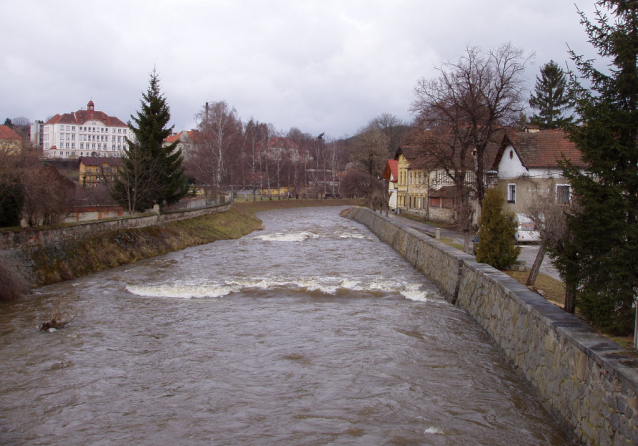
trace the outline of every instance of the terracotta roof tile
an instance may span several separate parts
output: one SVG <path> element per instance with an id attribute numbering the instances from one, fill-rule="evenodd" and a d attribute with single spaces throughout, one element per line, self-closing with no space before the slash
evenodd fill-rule
<path id="1" fill-rule="evenodd" d="M 493 168 L 497 168 L 505 149 L 511 144 L 526 168 L 559 168 L 559 162 L 564 156 L 569 160 L 577 167 L 584 167 L 587 165 L 583 162 L 581 153 L 573 142 L 569 140 L 564 130 L 559 129 L 557 130 L 545 130 L 534 132 L 512 132 L 507 134 L 501 143 L 497 157 L 494 159 Z"/>
<path id="2" fill-rule="evenodd" d="M 73 113 L 57 114 L 45 123 L 45 125 L 61 123 L 59 124 L 71 124 L 80 125 L 91 120 L 98 120 L 102 122 L 107 126 L 114 127 L 127 127 L 127 124 L 123 122 L 117 117 L 110 116 L 101 111 L 87 110 L 79 110 Z M 90 105 L 92 101 L 88 104 Z"/>
<path id="3" fill-rule="evenodd" d="M 83 164 L 86 166 L 99 166 L 104 164 L 110 166 L 123 166 L 123 163 L 120 157 L 82 157 L 78 160 L 78 164 Z"/>
<path id="4" fill-rule="evenodd" d="M 0 125 L 0 139 L 12 139 L 22 140 L 21 136 L 9 127 L 8 126 Z"/>
<path id="5" fill-rule="evenodd" d="M 398 180 L 398 161 L 393 159 L 392 160 L 388 159 L 386 164 L 382 178 L 385 179 L 390 180 L 391 178 L 395 178 L 394 179 L 390 181 L 397 182 Z"/>

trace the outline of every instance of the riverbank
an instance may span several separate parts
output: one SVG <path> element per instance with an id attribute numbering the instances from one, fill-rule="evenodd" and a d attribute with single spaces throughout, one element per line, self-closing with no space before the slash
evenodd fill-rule
<path id="1" fill-rule="evenodd" d="M 33 286 L 42 286 L 87 275 L 96 272 L 190 247 L 225 239 L 234 239 L 239 238 L 259 228 L 262 224 L 259 219 L 247 212 L 231 208 L 230 210 L 141 228 L 112 230 L 100 234 L 83 237 L 62 243 L 25 248 L 28 252 L 31 263 L 31 282 Z"/>

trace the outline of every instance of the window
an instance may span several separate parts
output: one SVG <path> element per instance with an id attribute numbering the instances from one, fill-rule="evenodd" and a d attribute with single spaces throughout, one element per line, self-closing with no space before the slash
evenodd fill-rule
<path id="1" fill-rule="evenodd" d="M 559 204 L 569 204 L 571 200 L 571 186 L 567 184 L 556 184 L 556 202 Z"/>
<path id="2" fill-rule="evenodd" d="M 507 202 L 510 203 L 516 203 L 516 184 L 508 184 L 507 191 Z"/>
<path id="3" fill-rule="evenodd" d="M 75 131 L 75 126 L 72 126 L 71 129 L 73 131 Z"/>

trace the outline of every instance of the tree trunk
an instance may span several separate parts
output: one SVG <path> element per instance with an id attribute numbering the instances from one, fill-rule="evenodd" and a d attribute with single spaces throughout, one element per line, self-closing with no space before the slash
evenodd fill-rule
<path id="1" fill-rule="evenodd" d="M 472 254 L 472 252 L 470 248 L 470 231 L 468 230 L 464 230 L 464 252 L 467 254 Z"/>
<path id="2" fill-rule="evenodd" d="M 546 250 L 545 245 L 541 243 L 537 255 L 533 264 L 530 271 L 526 284 L 526 286 L 534 286 L 543 260 L 545 256 Z"/>
<path id="3" fill-rule="evenodd" d="M 568 285 L 566 284 L 565 300 L 565 304 L 564 309 L 567 313 L 574 314 L 575 310 L 575 302 L 574 295 L 573 286 Z"/>

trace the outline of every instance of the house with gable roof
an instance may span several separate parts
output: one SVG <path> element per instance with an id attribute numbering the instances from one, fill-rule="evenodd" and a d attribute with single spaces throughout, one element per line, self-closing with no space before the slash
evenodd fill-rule
<path id="1" fill-rule="evenodd" d="M 10 154 L 13 153 L 21 153 L 23 146 L 23 140 L 21 136 L 8 126 L 0 125 L 0 151 L 2 151 Z"/>
<path id="2" fill-rule="evenodd" d="M 178 133 L 171 135 L 164 140 L 163 144 L 164 146 L 169 145 L 177 141 L 177 149 L 181 151 L 183 159 L 185 160 L 189 158 L 193 155 L 199 132 L 198 130 L 191 130 L 189 131 L 182 131 Z"/>
<path id="3" fill-rule="evenodd" d="M 542 197 L 550 198 L 559 204 L 569 204 L 571 200 L 571 187 L 567 180 L 562 176 L 562 170 L 559 163 L 563 158 L 569 160 L 577 167 L 584 170 L 586 166 L 582 159 L 581 153 L 573 142 L 569 140 L 564 130 L 537 130 L 528 129 L 517 132 L 509 131 L 504 136 L 491 168 L 497 172 L 497 187 L 501 189 L 506 199 L 505 209 L 515 213 L 525 213 L 532 200 Z"/>
<path id="4" fill-rule="evenodd" d="M 388 185 L 389 209 L 394 212 L 396 212 L 397 206 L 397 199 L 398 167 L 398 161 L 394 159 L 388 159 L 386 163 L 382 177 L 386 181 Z"/>

